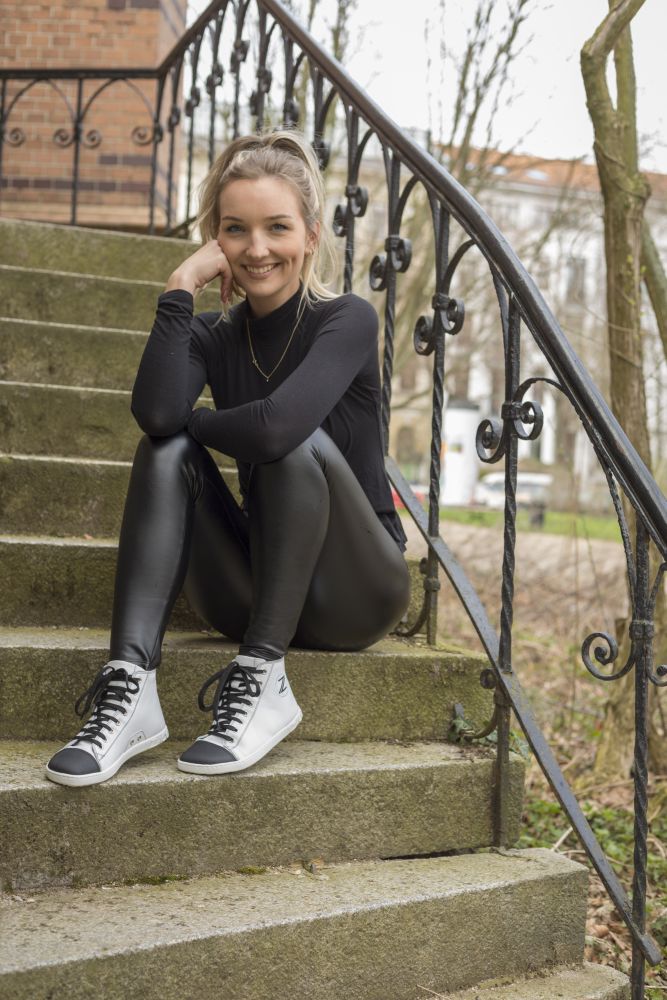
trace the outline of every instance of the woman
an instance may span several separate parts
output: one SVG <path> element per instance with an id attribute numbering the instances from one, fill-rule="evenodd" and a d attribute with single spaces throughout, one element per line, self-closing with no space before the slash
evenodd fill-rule
<path id="1" fill-rule="evenodd" d="M 183 584 L 193 607 L 211 626 L 240 643 L 238 656 L 203 684 L 198 705 L 213 716 L 211 726 L 177 760 L 180 770 L 207 775 L 240 770 L 256 762 L 300 723 L 302 715 L 284 670 L 288 645 L 331 650 L 359 650 L 378 640 L 403 616 L 409 600 L 409 576 L 404 557 L 405 536 L 392 501 L 383 462 L 376 312 L 355 294 L 333 295 L 322 282 L 322 260 L 334 253 L 323 225 L 324 189 L 311 147 L 293 131 L 235 139 L 216 162 L 204 182 L 199 222 L 204 244 L 169 276 L 138 371 L 132 397 L 132 412 L 145 434 L 136 450 L 120 536 L 109 659 L 75 707 L 81 717 L 94 710 L 82 729 L 46 766 L 48 779 L 77 787 L 109 779 L 128 758 L 167 739 L 168 733 L 157 694 L 156 669 L 170 612 Z M 204 445 L 236 458 L 243 504 L 238 506 Z M 220 279 L 223 313 L 193 314 L 193 297 L 214 279 Z M 208 382 L 217 409 L 192 408 Z M 215 692 L 208 706 L 204 696 L 215 683 Z M 233 296 L 242 300 L 229 310 Z"/>

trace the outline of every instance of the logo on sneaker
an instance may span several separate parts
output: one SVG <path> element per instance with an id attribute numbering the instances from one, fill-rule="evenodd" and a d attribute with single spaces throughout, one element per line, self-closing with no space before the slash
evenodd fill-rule
<path id="1" fill-rule="evenodd" d="M 135 745 L 145 739 L 145 734 L 142 732 L 140 732 L 134 736 L 129 740 L 128 747 L 131 747 Z"/>
<path id="2" fill-rule="evenodd" d="M 288 686 L 285 673 L 278 678 L 277 683 L 277 693 L 282 696 L 287 695 L 289 689 Z"/>

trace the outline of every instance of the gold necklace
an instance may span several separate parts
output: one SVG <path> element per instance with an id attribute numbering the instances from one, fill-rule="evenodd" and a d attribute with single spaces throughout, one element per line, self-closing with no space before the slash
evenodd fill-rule
<path id="1" fill-rule="evenodd" d="M 279 360 L 270 373 L 266 374 L 260 366 L 254 351 L 250 334 L 249 321 L 247 316 L 245 322 L 252 363 L 266 380 L 268 382 L 281 363 L 285 356 L 293 338 L 299 323 L 299 317 L 295 324 L 285 348 Z"/>

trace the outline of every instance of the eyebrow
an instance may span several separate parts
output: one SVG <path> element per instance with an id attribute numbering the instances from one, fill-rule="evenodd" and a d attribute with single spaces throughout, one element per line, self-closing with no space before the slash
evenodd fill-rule
<path id="1" fill-rule="evenodd" d="M 286 213 L 279 213 L 279 214 L 268 216 L 265 221 L 271 221 L 285 218 L 286 219 L 292 219 L 292 216 Z M 242 218 L 231 215 L 226 215 L 221 217 L 221 221 L 227 220 L 240 222 L 244 221 Z"/>

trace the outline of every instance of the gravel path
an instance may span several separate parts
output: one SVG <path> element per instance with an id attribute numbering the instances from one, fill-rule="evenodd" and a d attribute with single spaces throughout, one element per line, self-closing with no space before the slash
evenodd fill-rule
<path id="1" fill-rule="evenodd" d="M 515 588 L 515 627 L 527 633 L 542 636 L 550 635 L 578 646 L 589 630 L 615 630 L 615 621 L 627 614 L 627 602 L 624 552 L 620 543 L 533 532 L 519 532 L 517 537 Z M 503 544 L 502 529 L 441 522 L 443 537 L 475 586 L 495 624 L 499 612 Z M 466 620 L 458 601 L 445 578 L 441 591 L 439 629 L 444 635 L 457 635 Z M 403 522 L 408 538 L 407 557 L 419 558 L 425 554 L 426 546 L 410 517 L 404 517 Z"/>

